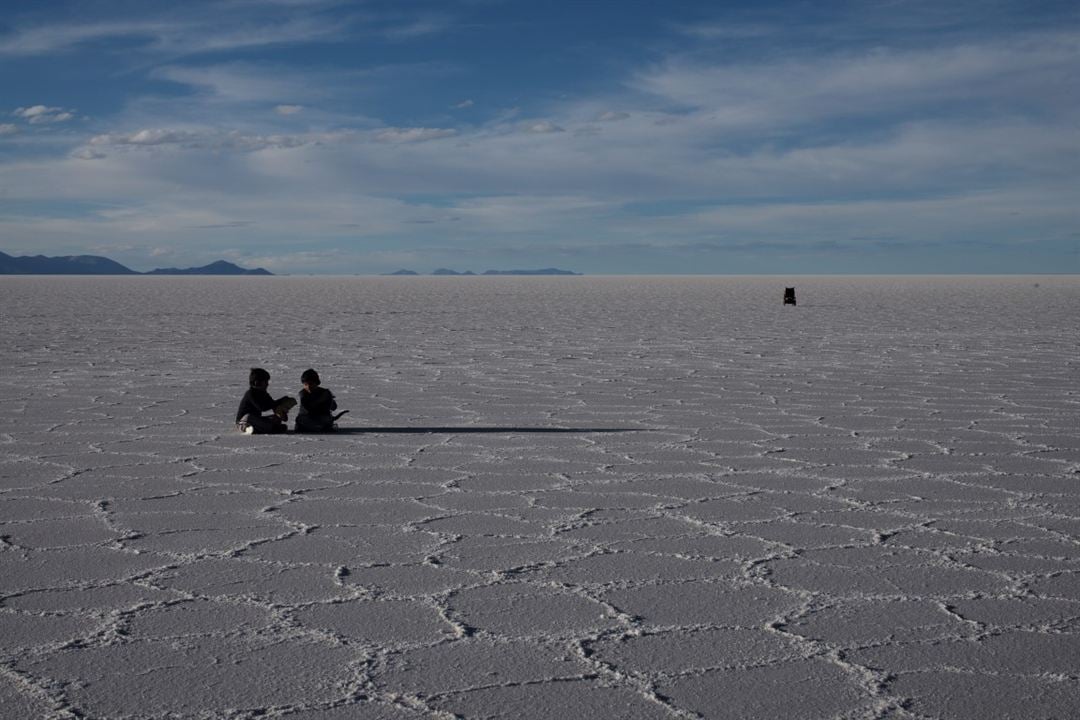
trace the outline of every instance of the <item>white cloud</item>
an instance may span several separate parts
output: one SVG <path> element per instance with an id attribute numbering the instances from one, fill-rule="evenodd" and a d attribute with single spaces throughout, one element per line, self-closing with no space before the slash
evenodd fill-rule
<path id="1" fill-rule="evenodd" d="M 407 143 L 415 143 L 456 136 L 458 131 L 452 129 L 430 128 L 419 127 L 415 128 L 388 128 L 375 134 L 375 139 L 382 143 L 398 144 Z"/>
<path id="2" fill-rule="evenodd" d="M 253 16 L 249 10 L 234 12 L 225 4 L 200 6 L 193 3 L 188 13 L 177 12 L 167 21 L 119 21 L 79 24 L 56 23 L 17 29 L 0 38 L 0 55 L 30 56 L 70 51 L 87 44 L 107 40 L 127 39 L 141 42 L 136 48 L 145 52 L 176 56 L 331 39 L 344 36 L 343 24 L 316 16 Z"/>
<path id="3" fill-rule="evenodd" d="M 89 144 L 95 146 L 116 146 L 129 145 L 144 146 L 199 143 L 206 136 L 195 132 L 164 129 L 144 129 L 128 134 L 106 134 L 95 136 L 90 139 Z"/>
<path id="4" fill-rule="evenodd" d="M 456 109 L 466 109 L 474 106 L 474 101 L 470 99 L 467 99 L 451 106 Z"/>
<path id="5" fill-rule="evenodd" d="M 1062 101 L 1045 93 L 1046 88 L 1071 76 L 1080 58 L 1080 37 L 1065 34 L 1024 37 L 1001 43 L 914 50 L 873 49 L 856 53 L 789 59 L 768 63 L 707 65 L 676 57 L 636 75 L 630 86 L 692 112 L 707 112 L 718 128 L 746 128 L 757 132 L 764 126 L 797 126 L 827 118 L 865 118 L 877 116 L 917 116 L 931 108 L 953 107 L 959 113 L 977 101 L 1004 101 L 1012 105 L 1022 98 L 1039 104 Z"/>
<path id="6" fill-rule="evenodd" d="M 390 40 L 411 40 L 421 37 L 444 33 L 452 27 L 452 23 L 448 17 L 439 15 L 427 15 L 403 24 L 394 25 L 385 29 L 384 34 Z"/>
<path id="7" fill-rule="evenodd" d="M 29 107 L 18 107 L 12 114 L 25 120 L 31 124 L 45 124 L 65 122 L 74 118 L 74 112 L 60 107 L 50 107 L 43 105 L 37 105 Z"/>
<path id="8" fill-rule="evenodd" d="M 152 76 L 196 88 L 211 98 L 234 102 L 279 102 L 286 99 L 307 99 L 320 97 L 326 84 L 327 78 L 284 68 L 271 68 L 244 63 L 230 63 L 208 66 L 188 66 L 172 65 L 159 68 L 153 71 Z M 282 105 L 280 107 L 299 107 Z"/>
<path id="9" fill-rule="evenodd" d="M 300 105 L 277 105 L 275 108 L 275 112 L 284 116 L 293 115 L 302 112 L 304 108 Z"/>
<path id="10" fill-rule="evenodd" d="M 0 38 L 0 55 L 34 55 L 45 54 L 66 50 L 84 43 L 113 38 L 126 37 L 151 39 L 169 31 L 168 23 L 152 22 L 108 22 L 103 23 L 69 24 L 56 24 L 30 28 L 22 28 Z"/>
<path id="11" fill-rule="evenodd" d="M 27 119 L 32 119 L 51 111 L 52 109 L 42 105 L 35 105 L 37 106 L 25 107 L 20 107 L 13 111 L 13 115 Z"/>
<path id="12" fill-rule="evenodd" d="M 464 200 L 456 206 L 455 211 L 468 226 L 480 230 L 500 232 L 515 232 L 534 231 L 550 226 L 550 218 L 578 218 L 612 210 L 617 205 L 583 195 L 498 195 Z"/>
<path id="13" fill-rule="evenodd" d="M 18 132 L 18 128 L 16 125 L 8 123 L 0 124 L 0 136 L 14 134 Z"/>
<path id="14" fill-rule="evenodd" d="M 270 254 L 295 251 L 297 236 L 313 240 L 324 237 L 360 239 L 370 235 L 383 237 L 402 233 L 408 226 L 402 222 L 417 215 L 417 208 L 391 198 L 374 197 L 339 184 L 332 173 L 317 172 L 301 158 L 288 157 L 273 149 L 264 154 L 221 153 L 210 150 L 199 153 L 112 153 L 92 164 L 73 159 L 0 164 L 0 177 L 19 176 L 22 182 L 15 194 L 21 198 L 45 198 L 51 188 L 53 201 L 71 199 L 92 209 L 74 217 L 67 209 L 54 215 L 46 211 L 20 216 L 11 213 L 0 219 L 0 237 L 34 236 L 43 248 L 59 244 L 88 247 L 105 239 L 150 248 L 165 247 L 184 248 L 184 253 L 219 252 L 224 239 L 238 247 L 258 247 L 260 252 Z M 299 152 L 317 152 L 314 146 Z"/>
<path id="15" fill-rule="evenodd" d="M 228 259 L 247 268 L 261 267 L 277 274 L 301 274 L 315 270 L 348 268 L 355 265 L 356 260 L 355 253 L 350 253 L 335 249 L 325 250 L 285 251 L 273 254 L 256 254 L 240 251 L 228 251 L 222 254 Z"/>
<path id="16" fill-rule="evenodd" d="M 84 147 L 75 150 L 71 153 L 71 157 L 81 160 L 98 160 L 103 159 L 108 156 L 99 150 L 95 150 L 91 148 Z"/>
<path id="17" fill-rule="evenodd" d="M 612 111 L 605 111 L 596 116 L 596 120 L 603 122 L 613 122 L 627 119 L 631 116 L 626 112 Z"/>
<path id="18" fill-rule="evenodd" d="M 890 247 L 901 250 L 905 245 L 936 244 L 962 241 L 973 243 L 1017 243 L 1053 233 L 1052 228 L 1075 222 L 1077 214 L 1072 208 L 1068 192 L 1057 187 L 1035 190 L 1007 190 L 917 199 L 907 199 L 804 203 L 785 202 L 711 208 L 695 214 L 667 220 L 666 227 L 654 236 L 670 238 L 714 238 L 717 247 L 741 244 L 748 248 L 763 243 L 780 241 L 792 247 L 832 242 L 845 247 Z"/>
<path id="19" fill-rule="evenodd" d="M 541 120 L 522 124 L 521 128 L 524 132 L 536 134 L 543 134 L 558 133 L 565 132 L 563 128 L 551 121 L 547 120 Z"/>
<path id="20" fill-rule="evenodd" d="M 88 140 L 88 147 L 76 152 L 76 156 L 85 159 L 98 159 L 102 149 L 170 147 L 199 150 L 229 150 L 241 152 L 253 152 L 268 149 L 286 149 L 340 140 L 343 134 L 258 134 L 210 129 L 188 129 L 148 128 L 129 133 L 111 133 L 94 136 Z"/>
<path id="21" fill-rule="evenodd" d="M 192 33 L 177 36 L 167 35 L 161 38 L 159 45 L 168 52 L 178 54 L 189 54 L 321 41 L 344 37 L 345 29 L 342 23 L 315 17 L 291 17 L 281 21 L 247 22 L 234 20 L 227 25 L 211 27 L 204 25 Z M 229 31 L 223 31 L 221 27 L 229 27 Z"/>

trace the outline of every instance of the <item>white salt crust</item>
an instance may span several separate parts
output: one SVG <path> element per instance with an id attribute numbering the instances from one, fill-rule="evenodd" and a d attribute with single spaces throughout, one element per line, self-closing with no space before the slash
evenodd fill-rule
<path id="1" fill-rule="evenodd" d="M 0 278 L 3 313 L 0 353 L 0 715 L 4 718 L 554 718 L 1069 718 L 1080 714 L 1080 278 L 1065 276 L 894 278 Z M 272 394 L 296 394 L 302 369 L 315 366 L 348 414 L 337 436 L 243 436 L 231 426 L 252 365 L 272 372 Z M 783 286 L 796 285 L 799 306 L 781 306 Z"/>

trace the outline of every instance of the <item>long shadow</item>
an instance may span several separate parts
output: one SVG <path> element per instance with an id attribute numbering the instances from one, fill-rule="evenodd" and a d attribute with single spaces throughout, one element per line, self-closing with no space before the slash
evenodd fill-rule
<path id="1" fill-rule="evenodd" d="M 525 433 L 532 434 L 540 433 L 561 434 L 616 433 L 641 432 L 645 430 L 636 428 L 561 428 L 510 426 L 413 426 L 409 427 L 357 427 L 339 428 L 331 435 L 370 434 L 519 434 Z"/>

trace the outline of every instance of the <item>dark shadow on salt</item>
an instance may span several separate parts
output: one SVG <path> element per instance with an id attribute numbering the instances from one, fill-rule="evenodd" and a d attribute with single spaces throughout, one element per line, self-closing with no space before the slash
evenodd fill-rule
<path id="1" fill-rule="evenodd" d="M 418 426 L 414 427 L 358 427 L 339 428 L 328 435 L 373 434 L 512 434 L 556 433 L 567 434 L 642 432 L 647 430 L 636 428 L 561 428 L 508 426 L 504 427 L 496 426 L 433 426 L 429 427 Z"/>

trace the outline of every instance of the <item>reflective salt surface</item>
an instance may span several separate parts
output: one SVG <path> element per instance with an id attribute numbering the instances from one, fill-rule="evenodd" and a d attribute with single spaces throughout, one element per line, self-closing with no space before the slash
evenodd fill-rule
<path id="1" fill-rule="evenodd" d="M 296 719 L 469 717 L 756 718 L 1065 718 L 1080 715 L 1080 286 L 1078 278 L 84 278 L 2 277 L 0 468 L 0 714 L 5 718 L 287 717 Z M 338 436 L 242 436 L 230 426 L 251 365 L 273 373 L 272 394 L 297 393 L 300 371 L 313 365 L 349 413 Z M 800 305 L 781 306 L 783 286 L 794 284 Z"/>

